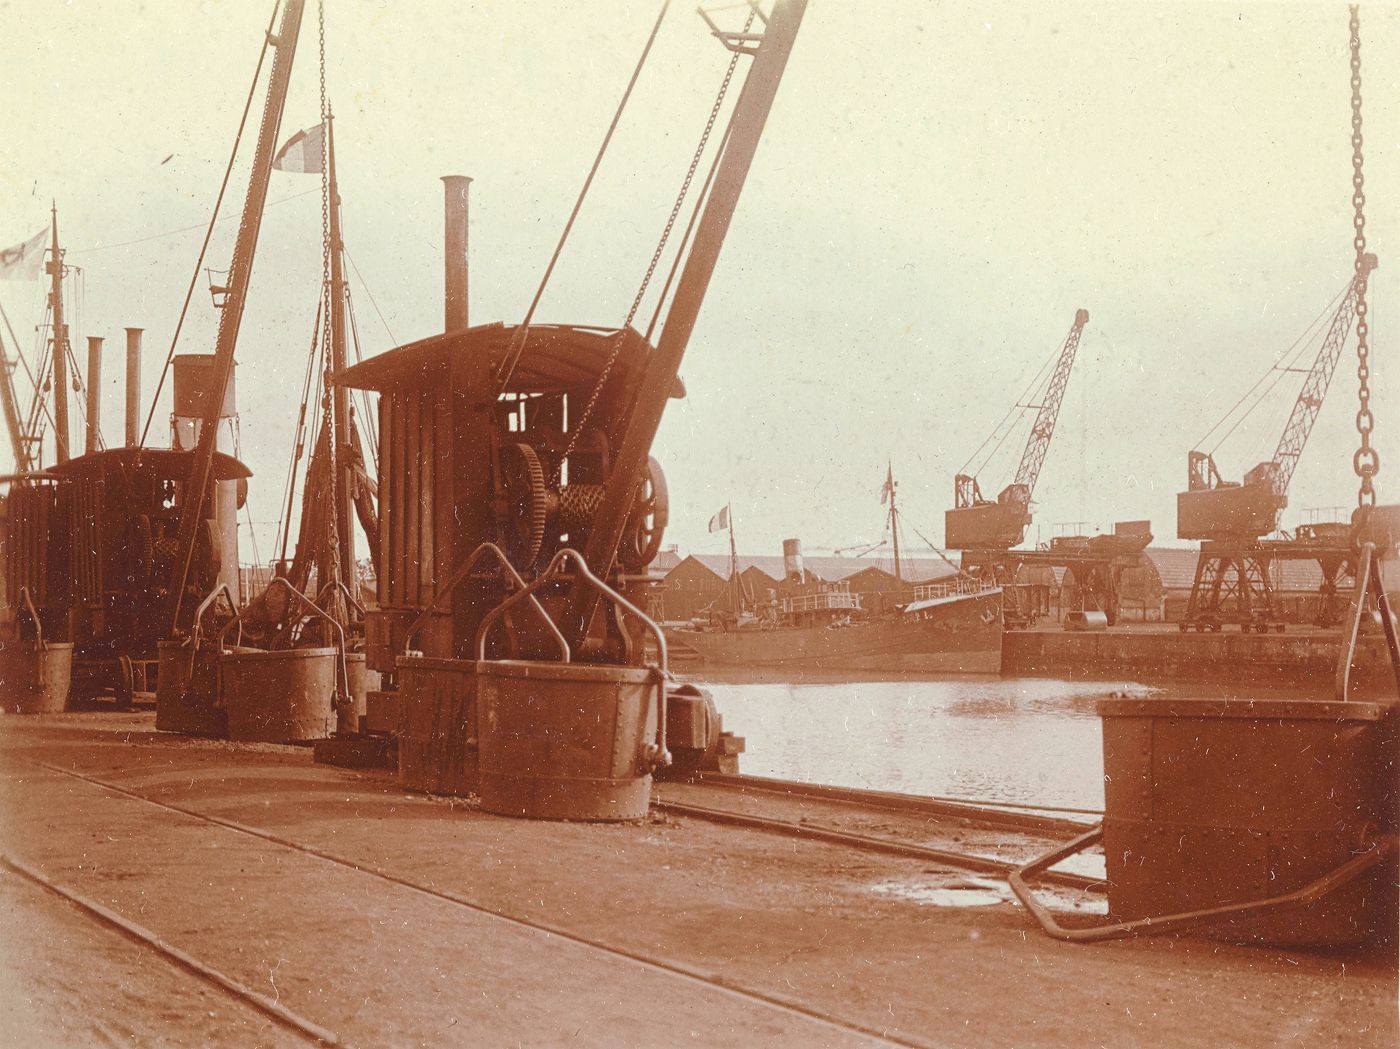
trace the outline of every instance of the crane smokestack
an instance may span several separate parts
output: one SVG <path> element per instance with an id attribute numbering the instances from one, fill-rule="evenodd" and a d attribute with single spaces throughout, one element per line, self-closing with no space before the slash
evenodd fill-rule
<path id="1" fill-rule="evenodd" d="M 126 377 L 125 400 L 125 442 L 128 447 L 134 447 L 140 442 L 141 361 L 143 328 L 126 327 Z"/>
<path id="2" fill-rule="evenodd" d="M 96 336 L 88 336 L 87 388 L 87 410 L 85 451 L 89 454 L 98 451 L 100 444 L 100 416 L 101 366 L 102 350 L 104 338 Z"/>
<path id="3" fill-rule="evenodd" d="M 469 297 L 468 241 L 469 237 L 468 207 L 469 187 L 472 180 L 466 176 L 455 175 L 441 177 L 444 184 L 444 222 L 445 244 L 444 273 L 444 316 L 445 332 L 469 327 Z"/>

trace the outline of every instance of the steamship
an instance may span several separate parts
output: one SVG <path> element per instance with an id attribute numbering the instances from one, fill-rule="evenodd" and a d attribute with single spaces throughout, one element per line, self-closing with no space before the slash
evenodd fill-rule
<path id="1" fill-rule="evenodd" d="M 791 669 L 932 673 L 999 673 L 1001 668 L 1002 590 L 960 574 L 952 579 L 915 586 L 910 600 L 888 612 L 869 612 L 846 581 L 830 582 L 813 578 L 804 570 L 800 549 L 794 540 L 784 543 L 785 581 L 763 601 L 748 601 L 736 571 L 730 574 L 734 599 L 729 609 L 711 610 L 687 626 L 667 630 L 668 640 L 681 653 L 693 652 L 705 664 Z"/>

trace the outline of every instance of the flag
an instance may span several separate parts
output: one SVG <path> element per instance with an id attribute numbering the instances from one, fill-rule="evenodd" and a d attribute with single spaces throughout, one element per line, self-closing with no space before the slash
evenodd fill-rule
<path id="1" fill-rule="evenodd" d="M 725 507 L 711 518 L 709 522 L 708 531 L 712 533 L 730 528 L 731 527 L 730 516 L 730 508 L 727 504 Z"/>
<path id="2" fill-rule="evenodd" d="M 887 476 L 881 490 L 881 505 L 885 504 L 893 499 L 896 486 L 892 473 L 892 464 L 889 464 Z"/>
<path id="3" fill-rule="evenodd" d="M 0 250 L 0 279 L 31 280 L 39 279 L 41 274 L 45 239 L 48 231 L 42 230 L 29 240 L 6 249 Z"/>
<path id="4" fill-rule="evenodd" d="M 319 174 L 324 170 L 322 160 L 324 136 L 323 131 L 324 125 L 319 123 L 313 127 L 297 132 L 284 145 L 274 158 L 273 169 L 296 173 Z"/>

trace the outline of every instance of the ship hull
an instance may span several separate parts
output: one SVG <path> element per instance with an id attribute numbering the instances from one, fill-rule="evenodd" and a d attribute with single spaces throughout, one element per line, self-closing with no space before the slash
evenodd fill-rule
<path id="1" fill-rule="evenodd" d="M 872 620 L 843 627 L 784 627 L 735 631 L 668 630 L 671 643 L 694 650 L 706 664 L 891 672 L 946 673 L 1000 673 L 1002 630 L 1000 590 L 987 593 L 953 598 L 904 617 Z"/>

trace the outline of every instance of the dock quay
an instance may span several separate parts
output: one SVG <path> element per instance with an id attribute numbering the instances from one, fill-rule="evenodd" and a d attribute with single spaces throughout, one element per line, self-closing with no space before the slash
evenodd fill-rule
<path id="1" fill-rule="evenodd" d="M 1092 632 L 1067 631 L 1057 626 L 1006 631 L 1003 637 L 1002 673 L 1007 676 L 1039 676 L 1086 680 L 1129 680 L 1145 684 L 1208 683 L 1224 688 L 1281 687 L 1331 690 L 1342 645 L 1341 631 L 1291 627 L 1286 633 L 1198 632 L 1180 632 L 1174 624 L 1130 624 Z M 1377 634 L 1363 635 L 1358 645 L 1356 686 L 1369 693 L 1394 694 L 1395 682 L 1386 653 L 1384 639 Z"/>
<path id="2" fill-rule="evenodd" d="M 482 814 L 471 801 L 406 794 L 387 773 L 314 766 L 305 748 L 173 738 L 153 732 L 150 714 L 74 713 L 0 720 L 0 842 L 7 935 L 7 1031 L 16 1044 L 302 1045 L 321 1040 L 338 1045 L 704 1046 L 947 1046 L 1030 1045 L 1277 1045 L 1394 1046 L 1397 1036 L 1394 960 L 1382 955 L 1251 949 L 1203 940 L 1142 938 L 1091 950 L 1042 938 L 1010 901 L 970 907 L 928 906 L 920 894 L 1002 891 L 998 879 L 952 866 L 674 814 L 666 805 L 719 807 L 954 849 L 1023 859 L 1060 833 L 1052 828 L 978 829 L 968 821 L 757 790 L 666 785 L 650 819 L 611 827 L 512 820 Z"/>

